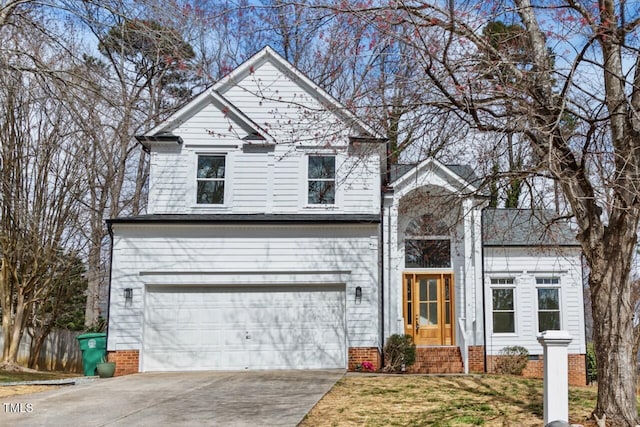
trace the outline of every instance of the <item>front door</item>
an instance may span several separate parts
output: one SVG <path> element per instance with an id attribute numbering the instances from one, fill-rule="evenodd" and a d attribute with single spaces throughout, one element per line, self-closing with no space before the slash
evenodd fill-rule
<path id="1" fill-rule="evenodd" d="M 452 322 L 454 317 L 453 308 L 453 274 L 437 274 L 405 273 L 403 282 L 405 333 L 411 335 L 416 345 L 454 345 Z"/>

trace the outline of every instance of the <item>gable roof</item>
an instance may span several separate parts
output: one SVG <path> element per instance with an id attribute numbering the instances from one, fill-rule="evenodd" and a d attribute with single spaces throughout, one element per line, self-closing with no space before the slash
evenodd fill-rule
<path id="1" fill-rule="evenodd" d="M 274 145 L 275 141 L 267 131 L 256 123 L 224 97 L 224 93 L 252 72 L 263 63 L 269 61 L 279 70 L 298 83 L 306 91 L 320 102 L 326 108 L 348 124 L 352 129 L 357 131 L 354 137 L 378 140 L 386 139 L 379 134 L 306 76 L 268 46 L 267 46 L 247 60 L 230 73 L 182 107 L 168 118 L 144 135 L 148 136 L 165 135 L 170 133 L 192 115 L 208 104 L 212 102 L 243 129 L 249 136 L 250 140 L 262 140 Z"/>
<path id="2" fill-rule="evenodd" d="M 227 75 L 214 84 L 213 89 L 223 94 L 231 87 L 253 72 L 260 65 L 268 61 L 272 63 L 278 70 L 285 74 L 300 85 L 305 91 L 311 95 L 323 106 L 338 116 L 354 130 L 359 131 L 352 136 L 356 137 L 383 140 L 387 139 L 376 132 L 373 128 L 368 125 L 333 97 L 285 59 L 269 46 L 266 46 L 247 60 Z"/>
<path id="3" fill-rule="evenodd" d="M 440 170 L 446 175 L 463 188 L 467 188 L 471 191 L 477 191 L 480 183 L 480 180 L 471 166 L 467 165 L 445 165 L 433 158 L 429 158 L 419 163 L 405 164 L 395 164 L 390 166 L 390 185 L 394 187 L 400 184 L 404 181 L 408 179 L 420 170 L 430 167 Z"/>
<path id="4" fill-rule="evenodd" d="M 213 88 L 209 88 L 188 103 L 173 114 L 167 119 L 145 134 L 148 136 L 167 135 L 186 120 L 190 116 L 198 111 L 211 102 L 227 116 L 241 127 L 249 135 L 244 139 L 251 140 L 261 140 L 270 143 L 275 143 L 273 137 L 265 130 L 257 124 L 228 100 Z"/>
<path id="5" fill-rule="evenodd" d="M 579 246 L 575 233 L 569 227 L 566 221 L 553 220 L 557 217 L 554 212 L 547 210 L 515 209 L 484 209 L 482 215 L 482 226 L 483 246 L 488 247 L 521 246 Z"/>

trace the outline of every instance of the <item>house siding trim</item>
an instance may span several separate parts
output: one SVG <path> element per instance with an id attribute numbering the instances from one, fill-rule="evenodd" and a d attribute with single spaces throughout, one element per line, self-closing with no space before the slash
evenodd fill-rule
<path id="1" fill-rule="evenodd" d="M 190 215 L 184 214 L 158 214 L 156 215 L 146 215 L 134 217 L 126 217 L 109 219 L 106 221 L 108 225 L 115 224 L 182 224 L 186 225 L 191 224 L 209 224 L 222 223 L 226 224 L 237 223 L 265 223 L 269 224 L 298 223 L 314 224 L 319 223 L 335 223 L 356 224 L 360 223 L 371 224 L 376 224 L 381 222 L 380 215 L 346 214 L 194 214 Z"/>

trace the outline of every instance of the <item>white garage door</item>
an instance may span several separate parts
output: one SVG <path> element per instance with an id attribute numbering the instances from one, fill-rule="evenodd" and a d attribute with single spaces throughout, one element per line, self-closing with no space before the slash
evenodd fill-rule
<path id="1" fill-rule="evenodd" d="M 249 288 L 208 288 L 200 287 L 186 288 L 147 287 L 145 304 L 142 361 L 142 371 L 209 370 L 346 368 L 345 309 L 344 287 L 315 287 L 311 289 L 299 287 L 270 287 Z"/>

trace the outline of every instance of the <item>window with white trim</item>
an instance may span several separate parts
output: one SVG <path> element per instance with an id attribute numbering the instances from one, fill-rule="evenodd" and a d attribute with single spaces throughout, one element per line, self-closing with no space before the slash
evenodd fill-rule
<path id="1" fill-rule="evenodd" d="M 308 186 L 308 204 L 313 205 L 331 205 L 335 204 L 335 156 L 331 155 L 310 155 L 308 158 L 308 174 L 307 178 Z"/>
<path id="2" fill-rule="evenodd" d="M 561 330 L 561 323 L 559 278 L 541 278 L 536 278 L 538 307 L 538 331 L 541 332 L 548 330 Z"/>
<path id="3" fill-rule="evenodd" d="M 197 191 L 196 200 L 198 204 L 224 204 L 225 170 L 225 155 L 198 155 L 197 160 Z"/>
<path id="4" fill-rule="evenodd" d="M 513 278 L 491 278 L 493 332 L 494 333 L 515 333 L 515 302 L 514 298 L 515 290 Z"/>

